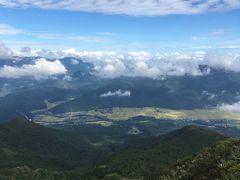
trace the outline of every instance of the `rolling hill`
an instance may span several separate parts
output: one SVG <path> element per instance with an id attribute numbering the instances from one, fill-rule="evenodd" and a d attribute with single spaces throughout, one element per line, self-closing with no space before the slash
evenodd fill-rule
<path id="1" fill-rule="evenodd" d="M 216 142 L 225 138 L 224 136 L 205 129 L 194 126 L 187 126 L 164 135 L 138 138 L 127 138 L 124 144 L 114 145 L 108 145 L 109 149 L 97 149 L 89 144 L 86 140 L 78 134 L 74 134 L 67 132 L 49 128 L 24 120 L 17 119 L 1 125 L 0 126 L 0 177 L 3 179 L 46 179 L 66 179 L 70 180 L 81 179 L 94 179 L 111 177 L 114 174 L 119 177 L 137 178 L 142 177 L 153 179 L 163 174 L 166 168 L 170 166 L 179 159 L 193 154 L 198 152 L 205 147 L 211 146 Z M 109 153 L 111 147 L 113 152 Z M 104 154 L 104 159 L 100 156 Z"/>
<path id="2" fill-rule="evenodd" d="M 157 179 L 165 170 L 165 168 L 169 166 L 173 163 L 182 158 L 193 154 L 198 152 L 205 147 L 211 146 L 216 142 L 224 139 L 224 136 L 206 129 L 195 127 L 197 126 L 186 126 L 186 127 L 173 131 L 165 135 L 157 137 L 153 137 L 144 139 L 127 144 L 127 148 L 120 152 L 110 157 L 110 158 L 104 165 L 100 166 L 95 169 L 99 177 L 106 177 L 110 174 L 117 174 L 124 177 L 131 178 L 137 178 L 144 177 L 144 179 Z"/>
<path id="3" fill-rule="evenodd" d="M 16 119 L 7 123 L 0 125 L 0 162 L 1 160 L 0 168 L 13 168 L 18 166 L 22 166 L 26 165 L 35 168 L 42 167 L 49 168 L 70 169 L 77 166 L 86 165 L 96 158 L 94 149 L 86 143 L 84 139 L 75 135 L 57 130 L 48 128 L 41 126 L 29 121 L 20 119 Z"/>

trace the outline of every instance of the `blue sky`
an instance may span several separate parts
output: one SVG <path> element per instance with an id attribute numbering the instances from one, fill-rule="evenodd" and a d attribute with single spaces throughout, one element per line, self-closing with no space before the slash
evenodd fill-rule
<path id="1" fill-rule="evenodd" d="M 220 1 L 214 0 L 215 4 L 207 4 L 205 1 L 193 0 L 190 8 L 184 4 L 182 0 L 169 0 L 176 3 L 174 5 L 161 2 L 158 4 L 153 4 L 153 0 L 146 0 L 147 4 L 139 5 L 140 0 L 134 0 L 132 4 L 129 4 L 125 1 L 116 0 L 120 4 L 111 4 L 109 0 L 105 0 L 101 5 L 93 1 L 90 5 L 89 0 L 77 1 L 78 3 L 83 2 L 84 6 L 76 7 L 71 4 L 67 4 L 68 0 L 64 1 L 65 5 L 54 4 L 55 1 L 49 0 L 47 4 L 42 4 L 35 0 L 31 1 L 27 4 L 22 0 L 17 0 L 17 4 L 10 0 L 7 2 L 0 0 L 0 39 L 8 46 L 15 49 L 25 46 L 33 48 L 58 49 L 73 48 L 80 50 L 95 50 L 121 51 L 137 51 L 141 50 L 158 52 L 163 51 L 189 50 L 200 51 L 208 49 L 217 49 L 230 51 L 240 51 L 240 0 L 231 0 L 231 4 L 225 4 L 225 7 L 220 6 Z M 159 8 L 154 6 L 159 5 Z M 203 5 L 198 7 L 199 4 Z"/>

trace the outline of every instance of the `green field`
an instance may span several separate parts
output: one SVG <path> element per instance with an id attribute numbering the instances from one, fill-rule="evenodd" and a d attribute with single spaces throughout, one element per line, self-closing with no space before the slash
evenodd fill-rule
<path id="1" fill-rule="evenodd" d="M 155 117 L 153 118 L 160 119 L 179 120 L 183 119 L 196 120 L 202 119 L 200 120 L 240 120 L 240 114 L 221 110 L 217 109 L 205 109 L 183 110 L 176 110 L 164 109 L 147 107 L 145 108 L 118 108 L 97 110 L 87 111 L 86 114 L 89 115 L 118 121 L 121 120 L 127 120 L 133 117 L 140 116 Z"/>
<path id="2" fill-rule="evenodd" d="M 47 125 L 52 124 L 64 124 L 68 123 L 76 124 L 81 123 L 88 124 L 92 124 L 104 126 L 111 126 L 114 121 L 125 121 L 137 116 L 151 117 L 161 121 L 162 119 L 173 120 L 223 120 L 240 121 L 240 114 L 232 112 L 225 111 L 218 109 L 205 109 L 183 110 L 176 110 L 155 108 L 149 107 L 143 108 L 119 108 L 105 109 L 101 109 L 86 111 L 71 112 L 59 114 L 39 114 L 34 118 L 36 122 Z"/>

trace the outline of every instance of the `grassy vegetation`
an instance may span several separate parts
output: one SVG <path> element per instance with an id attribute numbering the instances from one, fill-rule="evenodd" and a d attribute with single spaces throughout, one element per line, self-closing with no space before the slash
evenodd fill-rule
<path id="1" fill-rule="evenodd" d="M 65 103 L 74 99 L 75 98 L 69 98 L 67 100 L 63 101 L 61 101 L 51 102 L 47 99 L 44 100 L 43 103 L 45 106 L 45 108 L 31 111 L 31 113 L 35 114 L 38 113 L 42 113 L 47 111 L 61 104 Z"/>
<path id="2" fill-rule="evenodd" d="M 145 108 L 117 108 L 87 111 L 86 114 L 96 116 L 113 120 L 127 120 L 133 117 L 140 116 L 155 117 L 153 118 L 160 119 L 171 119 L 176 120 L 187 119 L 200 120 L 198 119 L 205 120 L 228 119 L 231 120 L 240 120 L 240 114 L 231 112 L 224 111 L 216 109 L 204 109 L 182 110 L 178 110 L 164 109 L 147 107 Z"/>
<path id="3" fill-rule="evenodd" d="M 240 114 L 232 112 L 225 111 L 218 109 L 204 109 L 182 110 L 178 110 L 164 109 L 149 107 L 143 108 L 120 108 L 100 109 L 85 111 L 70 112 L 66 113 L 58 114 L 38 114 L 35 118 L 35 122 L 45 125 L 58 124 L 63 124 L 76 123 L 80 122 L 85 124 L 89 124 L 105 126 L 109 126 L 113 125 L 113 121 L 125 121 L 138 116 L 154 118 L 157 120 L 199 120 L 228 120 L 235 121 L 240 123 Z M 240 126 L 237 122 L 235 126 Z"/>

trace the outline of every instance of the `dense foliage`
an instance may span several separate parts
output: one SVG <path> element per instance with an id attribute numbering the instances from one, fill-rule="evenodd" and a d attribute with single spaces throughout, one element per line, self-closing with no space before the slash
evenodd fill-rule
<path id="1" fill-rule="evenodd" d="M 86 165 L 92 163 L 97 159 L 97 155 L 95 149 L 87 144 L 84 139 L 73 134 L 60 131 L 35 124 L 35 123 L 24 120 L 18 119 L 5 124 L 0 125 L 0 168 L 7 168 L 5 167 L 13 168 L 18 166 L 27 165 L 34 168 L 45 167 L 56 168 L 69 169 L 73 168 L 77 166 Z M 88 157 L 87 159 L 84 157 Z"/>
<path id="2" fill-rule="evenodd" d="M 216 178 L 223 179 L 233 179 L 239 176 L 240 140 L 236 139 L 228 139 L 217 144 L 214 147 L 206 149 L 191 158 L 186 158 L 197 153 L 204 148 L 212 145 L 218 141 L 226 138 L 218 133 L 194 126 L 188 126 L 171 132 L 165 135 L 148 137 L 131 138 L 123 144 L 117 146 L 106 145 L 111 148 L 97 148 L 89 143 L 81 136 L 62 131 L 44 127 L 28 121 L 20 120 L 15 120 L 0 126 L 0 179 L 7 180 L 23 180 L 27 179 L 32 180 L 48 180 L 107 179 L 137 179 L 159 179 L 160 176 L 163 179 L 212 179 Z M 185 158 L 176 164 L 177 160 Z M 109 151 L 113 148 L 111 153 Z"/>
<path id="3" fill-rule="evenodd" d="M 102 176 L 107 174 L 116 173 L 126 177 L 132 178 L 136 178 L 143 177 L 147 179 L 158 179 L 159 175 L 163 173 L 165 168 L 176 161 L 176 160 L 187 156 L 197 152 L 204 147 L 212 145 L 215 142 L 224 138 L 224 137 L 216 133 L 210 131 L 206 129 L 198 128 L 194 126 L 187 126 L 183 128 L 172 132 L 171 132 L 166 135 L 157 137 L 146 138 L 143 140 L 133 143 L 129 144 L 129 147 L 125 150 L 112 156 L 105 166 L 101 166 L 97 169 L 98 171 L 102 170 Z"/>
<path id="4" fill-rule="evenodd" d="M 205 149 L 196 155 L 191 158 L 187 158 L 175 164 L 169 171 L 167 175 L 161 177 L 160 179 L 166 180 L 167 179 L 180 179 L 184 180 L 191 179 L 228 179 L 235 180 L 239 179 L 240 175 L 240 139 L 233 139 L 231 138 L 224 141 L 217 143 L 214 147 Z"/>

